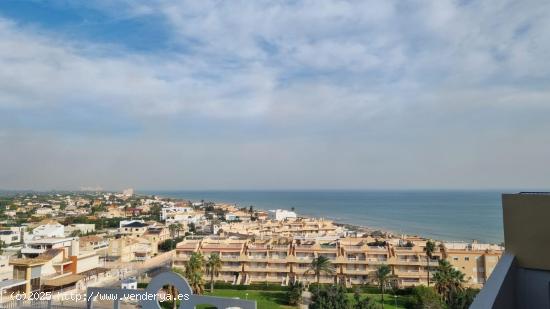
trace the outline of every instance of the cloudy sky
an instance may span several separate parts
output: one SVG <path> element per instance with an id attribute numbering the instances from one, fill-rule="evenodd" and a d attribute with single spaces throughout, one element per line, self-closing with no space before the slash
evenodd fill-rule
<path id="1" fill-rule="evenodd" d="M 260 189 L 535 188 L 550 188 L 550 1 L 397 1 L 162 1 L 6 1 L 0 3 L 0 189 L 76 189 L 87 186 L 100 186 L 106 189 L 133 187 L 140 189 Z"/>

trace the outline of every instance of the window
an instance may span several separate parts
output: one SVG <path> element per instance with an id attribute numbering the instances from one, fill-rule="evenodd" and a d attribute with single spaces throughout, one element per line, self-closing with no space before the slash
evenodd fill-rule
<path id="1" fill-rule="evenodd" d="M 469 261 L 469 257 L 465 257 L 464 259 L 465 261 Z"/>
<path id="2" fill-rule="evenodd" d="M 458 261 L 458 257 L 453 257 L 454 262 L 455 261 Z"/>

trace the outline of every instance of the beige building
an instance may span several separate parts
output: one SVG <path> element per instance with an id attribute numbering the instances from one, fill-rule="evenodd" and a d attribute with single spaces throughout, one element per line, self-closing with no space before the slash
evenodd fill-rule
<path id="1" fill-rule="evenodd" d="M 426 240 L 420 238 L 392 239 L 377 240 L 371 237 L 309 240 L 280 237 L 271 237 L 260 239 L 229 237 L 209 237 L 202 239 L 187 239 L 177 245 L 176 249 L 175 266 L 182 268 L 193 252 L 200 252 L 206 256 L 213 252 L 219 253 L 224 264 L 217 280 L 239 284 L 248 284 L 256 282 L 270 282 L 285 285 L 293 281 L 311 283 L 316 280 L 314 274 L 308 271 L 313 259 L 322 256 L 328 257 L 335 269 L 335 273 L 331 275 L 321 274 L 320 283 L 342 283 L 349 286 L 371 282 L 372 274 L 379 265 L 385 264 L 390 266 L 399 286 L 403 287 L 427 284 L 427 268 L 430 267 L 432 276 L 439 259 L 447 259 L 457 269 L 465 273 L 468 286 L 481 287 L 490 275 L 502 253 L 502 247 L 491 245 L 451 243 L 439 243 L 432 259 L 428 260 L 424 250 Z"/>

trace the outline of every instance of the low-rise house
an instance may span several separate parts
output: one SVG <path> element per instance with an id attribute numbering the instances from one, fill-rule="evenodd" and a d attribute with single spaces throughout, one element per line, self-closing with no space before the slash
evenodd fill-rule
<path id="1" fill-rule="evenodd" d="M 108 249 L 107 254 L 109 260 L 121 262 L 123 263 L 135 261 L 145 261 L 153 256 L 157 249 L 152 245 L 150 241 L 144 238 L 140 238 L 129 236 L 122 236 L 110 240 Z"/>
<path id="2" fill-rule="evenodd" d="M 22 233 L 20 229 L 21 228 L 16 227 L 5 230 L 0 230 L 0 239 L 1 243 L 7 246 L 18 243 L 21 243 L 22 239 L 21 240 Z"/>
<path id="3" fill-rule="evenodd" d="M 69 236 L 74 233 L 78 231 L 80 235 L 84 235 L 95 232 L 95 224 L 72 224 L 65 226 L 65 236 Z"/>
<path id="4" fill-rule="evenodd" d="M 293 211 L 290 211 L 282 209 L 278 209 L 274 210 L 270 210 L 269 215 L 270 219 L 274 220 L 279 221 L 285 220 L 290 218 L 295 219 L 297 218 L 297 214 Z"/>
<path id="5" fill-rule="evenodd" d="M 32 230 L 32 237 L 35 238 L 45 237 L 49 238 L 54 237 L 64 237 L 65 235 L 65 228 L 62 224 L 55 222 L 56 223 L 51 223 L 40 225 Z"/>
<path id="6" fill-rule="evenodd" d="M 14 282 L 10 284 L 10 289 L 28 294 L 32 292 L 41 291 L 54 291 L 69 288 L 73 288 L 79 285 L 84 285 L 91 277 L 95 278 L 100 274 L 105 275 L 108 270 L 99 267 L 99 257 L 95 252 L 85 251 L 80 251 L 80 247 L 78 238 L 73 238 L 68 242 L 58 243 L 54 246 L 47 248 L 40 253 L 32 257 L 26 255 L 22 258 L 15 258 L 10 260 L 9 264 L 13 266 L 13 278 Z"/>
<path id="7" fill-rule="evenodd" d="M 119 228 L 119 233 L 122 234 L 127 235 L 131 235 L 139 238 L 145 234 L 149 225 L 142 220 L 122 220 L 124 221 L 120 221 Z"/>

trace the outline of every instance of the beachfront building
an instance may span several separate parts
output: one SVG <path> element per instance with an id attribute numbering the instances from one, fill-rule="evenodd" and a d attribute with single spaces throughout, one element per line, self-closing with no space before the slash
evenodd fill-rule
<path id="1" fill-rule="evenodd" d="M 316 281 L 314 274 L 308 270 L 314 258 L 325 256 L 330 260 L 335 270 L 334 274 L 321 274 L 320 283 L 342 283 L 348 286 L 370 283 L 374 272 L 382 263 L 390 266 L 398 286 L 404 287 L 427 284 L 428 266 L 432 276 L 440 259 L 446 259 L 456 268 L 464 273 L 467 285 L 473 287 L 481 287 L 490 275 L 502 252 L 502 248 L 494 245 L 449 243 L 439 243 L 431 259 L 427 258 L 424 248 L 427 240 L 418 237 L 382 239 L 376 239 L 372 237 L 352 237 L 342 238 L 320 237 L 316 239 L 299 237 L 294 238 L 280 237 L 247 238 L 210 236 L 202 239 L 186 239 L 177 245 L 176 250 L 175 267 L 182 267 L 193 252 L 200 252 L 206 256 L 214 251 L 221 255 L 224 266 L 216 280 L 240 284 L 267 282 L 286 285 L 294 281 L 300 281 L 308 284 Z"/>
<path id="2" fill-rule="evenodd" d="M 280 221 L 285 220 L 291 218 L 295 219 L 296 217 L 297 219 L 297 215 L 294 211 L 290 211 L 282 209 L 277 209 L 275 210 L 270 210 L 269 213 L 269 218 L 273 220 Z"/>
<path id="3" fill-rule="evenodd" d="M 185 263 L 190 259 L 192 252 L 201 252 L 206 259 L 210 254 L 214 253 L 218 254 L 222 262 L 222 268 L 216 277 L 216 280 L 238 284 L 242 284 L 246 283 L 246 279 L 243 275 L 243 271 L 244 261 L 246 261 L 245 250 L 246 239 L 233 238 L 221 238 L 212 236 L 207 238 L 201 239 L 189 238 L 178 244 L 176 248 L 176 256 L 174 262 L 174 267 L 185 268 Z"/>
<path id="4" fill-rule="evenodd" d="M 336 239 L 346 234 L 343 227 L 335 225 L 332 221 L 328 220 L 311 218 L 303 218 L 289 219 L 283 221 L 269 220 L 265 221 L 235 222 L 225 223 L 221 224 L 220 228 L 225 235 L 241 235 L 244 237 L 284 237 L 291 238 L 298 237 L 305 238 L 332 237 Z"/>

